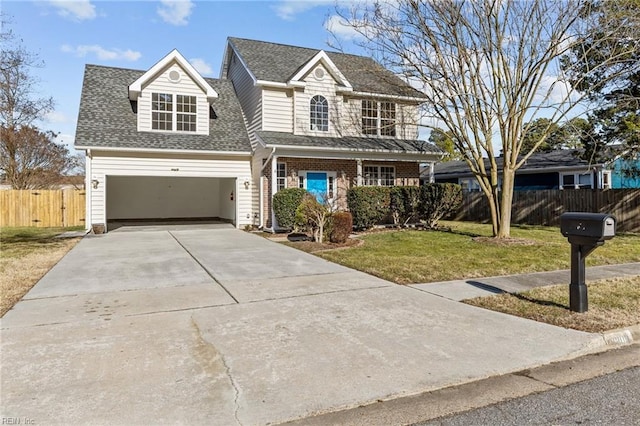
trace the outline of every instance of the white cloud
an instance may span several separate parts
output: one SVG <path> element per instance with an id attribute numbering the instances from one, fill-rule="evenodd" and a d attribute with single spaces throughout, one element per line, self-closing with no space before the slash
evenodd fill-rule
<path id="1" fill-rule="evenodd" d="M 59 15 L 68 18 L 79 21 L 84 20 L 89 20 L 93 19 L 97 16 L 96 14 L 95 5 L 92 4 L 90 0 L 49 0 L 49 3 L 57 9 Z"/>
<path id="2" fill-rule="evenodd" d="M 57 124 L 62 123 L 66 123 L 69 121 L 66 115 L 63 113 L 55 111 L 52 111 L 45 115 L 45 120 L 50 123 L 55 123 Z"/>
<path id="3" fill-rule="evenodd" d="M 362 35 L 346 22 L 345 19 L 337 15 L 331 15 L 326 21 L 324 25 L 327 30 L 335 36 L 344 40 L 351 40 L 357 38 L 362 37 Z"/>
<path id="4" fill-rule="evenodd" d="M 79 57 L 84 57 L 90 54 L 95 55 L 99 60 L 108 61 L 118 60 L 135 61 L 141 57 L 141 53 L 130 49 L 124 50 L 114 48 L 110 49 L 106 49 L 98 45 L 79 45 L 75 47 L 68 45 L 62 45 L 61 50 L 66 53 L 72 53 Z"/>
<path id="5" fill-rule="evenodd" d="M 198 58 L 194 58 L 189 61 L 191 64 L 200 74 L 205 75 L 211 75 L 213 72 L 211 65 L 207 63 L 204 59 Z"/>
<path id="6" fill-rule="evenodd" d="M 335 0 L 310 0 L 306 1 L 296 0 L 285 0 L 272 7 L 274 8 L 278 17 L 285 20 L 293 20 L 297 14 L 302 13 L 310 9 L 320 6 L 332 5 L 335 4 Z"/>
<path id="7" fill-rule="evenodd" d="M 189 24 L 187 18 L 191 15 L 194 4 L 191 0 L 161 0 L 161 5 L 157 10 L 158 15 L 166 22 L 172 25 L 181 26 Z"/>

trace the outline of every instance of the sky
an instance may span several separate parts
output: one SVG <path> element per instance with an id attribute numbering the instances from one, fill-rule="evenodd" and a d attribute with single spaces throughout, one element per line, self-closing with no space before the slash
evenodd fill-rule
<path id="1" fill-rule="evenodd" d="M 175 48 L 204 76 L 218 78 L 227 37 L 239 37 L 320 49 L 329 49 L 329 42 L 334 38 L 327 29 L 335 19 L 335 0 L 283 1 L 238 1 L 150 0 L 126 1 L 76 0 L 22 1 L 3 0 L 0 6 L 4 20 L 9 19 L 9 25 L 1 31 L 11 30 L 28 51 L 37 54 L 44 63 L 44 67 L 32 69 L 32 73 L 39 81 L 36 94 L 41 97 L 53 97 L 56 107 L 39 126 L 44 130 L 51 130 L 59 134 L 57 141 L 72 148 L 73 144 L 85 64 L 93 64 L 142 70 L 147 70 Z M 351 42 L 353 35 L 346 28 L 333 25 L 334 30 L 348 53 L 363 53 Z"/>

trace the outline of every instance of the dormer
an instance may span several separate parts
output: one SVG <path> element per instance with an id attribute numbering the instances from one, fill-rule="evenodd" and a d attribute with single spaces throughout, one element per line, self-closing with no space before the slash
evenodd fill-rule
<path id="1" fill-rule="evenodd" d="M 211 112 L 211 101 L 217 98 L 218 94 L 197 71 L 178 51 L 174 49 L 139 78 L 129 86 L 129 99 L 137 104 L 137 131 L 142 132 L 151 132 L 197 134 L 209 134 L 209 120 Z"/>

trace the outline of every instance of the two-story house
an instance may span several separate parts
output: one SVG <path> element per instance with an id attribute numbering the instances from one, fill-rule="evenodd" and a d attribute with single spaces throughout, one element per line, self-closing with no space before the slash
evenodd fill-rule
<path id="1" fill-rule="evenodd" d="M 440 150 L 428 142 L 418 140 L 418 107 L 424 100 L 421 94 L 371 58 L 229 37 L 225 52 L 220 79 L 203 78 L 187 60 L 174 50 L 147 71 L 141 71 L 89 65 L 85 71 L 75 143 L 76 149 L 86 150 L 87 226 L 107 229 L 116 221 L 216 218 L 232 222 L 238 227 L 249 225 L 274 228 L 270 197 L 284 187 L 303 187 L 338 208 L 346 208 L 346 190 L 353 185 L 419 185 L 420 163 L 433 163 L 440 158 Z"/>
<path id="2" fill-rule="evenodd" d="M 420 163 L 433 163 L 441 157 L 441 151 L 432 144 L 418 139 L 418 106 L 426 100 L 422 94 L 372 59 L 367 57 L 239 38 L 229 38 L 222 65 L 221 78 L 231 80 L 243 110 L 253 150 L 252 174 L 254 186 L 258 189 L 256 209 L 259 213 L 259 224 L 268 228 L 272 226 L 271 196 L 281 189 L 291 187 L 304 188 L 315 194 L 319 200 L 331 202 L 338 208 L 346 209 L 346 190 L 352 186 L 370 185 L 387 186 L 420 184 Z"/>

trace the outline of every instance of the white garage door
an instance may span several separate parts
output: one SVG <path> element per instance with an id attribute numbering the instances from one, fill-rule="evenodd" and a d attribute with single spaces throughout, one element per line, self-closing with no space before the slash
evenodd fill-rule
<path id="1" fill-rule="evenodd" d="M 162 177 L 138 176 L 108 176 L 106 188 L 106 212 L 108 221 L 150 219 L 222 219 L 236 222 L 236 211 L 235 178 Z"/>

